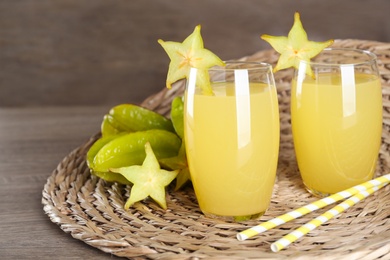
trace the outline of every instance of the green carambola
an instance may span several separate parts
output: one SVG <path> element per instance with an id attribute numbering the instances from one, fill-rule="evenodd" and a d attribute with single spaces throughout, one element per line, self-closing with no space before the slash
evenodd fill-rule
<path id="1" fill-rule="evenodd" d="M 87 161 L 92 173 L 108 181 L 116 181 L 121 183 L 128 184 L 128 182 L 119 175 L 108 171 L 111 168 L 117 168 L 134 165 L 141 165 L 146 157 L 145 148 L 145 144 L 149 142 L 154 152 L 157 159 L 169 158 L 177 155 L 181 146 L 181 139 L 174 133 L 165 130 L 157 129 L 150 129 L 152 130 L 141 131 L 116 135 L 112 137 L 104 137 L 96 142 L 90 149 L 87 155 Z"/>
<path id="2" fill-rule="evenodd" d="M 153 129 L 160 129 L 169 131 L 174 133 L 174 129 L 171 121 L 160 114 L 142 107 L 136 105 L 130 104 L 121 104 L 110 109 L 109 113 L 104 116 L 103 121 L 101 127 L 102 136 L 104 137 L 117 134 L 123 132 L 132 132 L 143 131 Z"/>

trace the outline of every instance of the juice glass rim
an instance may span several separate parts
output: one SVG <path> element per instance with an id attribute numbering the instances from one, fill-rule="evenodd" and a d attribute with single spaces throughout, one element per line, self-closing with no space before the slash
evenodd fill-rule
<path id="1" fill-rule="evenodd" d="M 313 60 L 307 61 L 297 58 L 298 62 L 300 63 L 304 63 L 308 64 L 312 66 L 356 66 L 376 63 L 377 59 L 377 55 L 369 50 L 365 50 L 353 48 L 326 48 L 316 56 L 313 58 L 315 59 L 320 56 L 332 52 L 337 51 L 340 53 L 344 53 L 342 52 L 349 53 L 355 53 L 360 55 L 359 59 L 356 60 L 356 62 L 345 62 L 341 61 L 337 62 L 322 61 L 317 61 Z"/>
<path id="2" fill-rule="evenodd" d="M 219 65 L 209 68 L 208 71 L 226 71 L 245 70 L 249 70 L 247 71 L 256 70 L 265 70 L 263 71 L 271 70 L 272 72 L 272 66 L 271 64 L 266 62 L 246 61 L 237 61 L 231 60 L 233 61 L 224 61 L 226 65 L 224 66 L 219 66 Z M 230 67 L 227 65 L 248 65 L 246 66 L 241 68 L 242 67 Z M 251 65 L 252 66 L 247 66 L 249 65 Z"/>

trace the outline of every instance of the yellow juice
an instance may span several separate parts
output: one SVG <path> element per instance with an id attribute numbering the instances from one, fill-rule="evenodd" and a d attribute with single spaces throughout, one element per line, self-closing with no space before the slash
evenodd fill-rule
<path id="1" fill-rule="evenodd" d="M 185 139 L 191 178 L 200 208 L 205 213 L 223 216 L 244 216 L 264 213 L 268 207 L 272 193 L 276 172 L 279 143 L 279 113 L 275 87 L 259 84 L 251 84 L 248 95 L 236 96 L 233 83 L 224 83 L 219 85 L 213 84 L 214 96 L 208 96 L 197 93 L 192 94 L 186 93 L 185 122 Z"/>
<path id="2" fill-rule="evenodd" d="M 314 193 L 318 192 L 323 194 L 334 193 L 366 181 L 370 180 L 374 174 L 381 141 L 382 123 L 382 107 L 381 84 L 377 76 L 362 74 L 358 74 L 349 79 L 342 79 L 338 75 L 325 74 L 318 75 L 316 80 L 308 77 L 300 84 L 294 79 L 292 83 L 292 96 L 291 105 L 292 127 L 295 148 L 299 169 L 305 186 Z"/>

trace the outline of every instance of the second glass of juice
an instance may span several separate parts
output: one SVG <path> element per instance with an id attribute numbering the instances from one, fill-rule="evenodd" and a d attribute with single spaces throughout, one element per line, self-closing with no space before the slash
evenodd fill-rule
<path id="1" fill-rule="evenodd" d="M 214 67 L 207 70 L 213 94 L 203 92 L 201 85 L 205 80 L 199 70 L 191 69 L 185 94 L 185 143 L 191 178 L 200 208 L 205 215 L 209 217 L 237 221 L 260 217 L 266 211 L 270 203 L 276 174 L 279 148 L 279 112 L 277 96 L 271 65 L 265 63 L 245 62 L 227 62 L 225 67 Z"/>
<path id="2" fill-rule="evenodd" d="M 322 197 L 332 194 L 372 179 L 375 170 L 381 142 L 382 124 L 382 97 L 380 77 L 378 71 L 375 54 L 366 51 L 351 49 L 330 49 L 325 50 L 311 62 L 300 61 L 292 82 L 291 107 L 292 127 L 295 151 L 299 168 L 304 184 L 309 192 Z M 311 69 L 314 74 L 310 77 L 307 73 Z"/>

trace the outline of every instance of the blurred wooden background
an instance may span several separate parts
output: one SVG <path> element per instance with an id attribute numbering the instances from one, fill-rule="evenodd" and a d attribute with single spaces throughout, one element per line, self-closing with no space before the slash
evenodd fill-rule
<path id="1" fill-rule="evenodd" d="M 169 60 L 162 48 L 156 41 L 160 38 L 164 40 L 183 41 L 192 31 L 197 24 L 201 24 L 205 47 L 213 51 L 223 59 L 239 58 L 270 47 L 267 43 L 258 38 L 261 34 L 286 35 L 293 24 L 293 13 L 298 10 L 310 40 L 345 39 L 349 38 L 390 42 L 390 0 L 244 0 L 114 0 L 0 0 L 0 106 L 6 107 L 21 106 L 65 106 L 76 105 L 109 106 L 121 103 L 138 103 L 164 87 Z"/>

